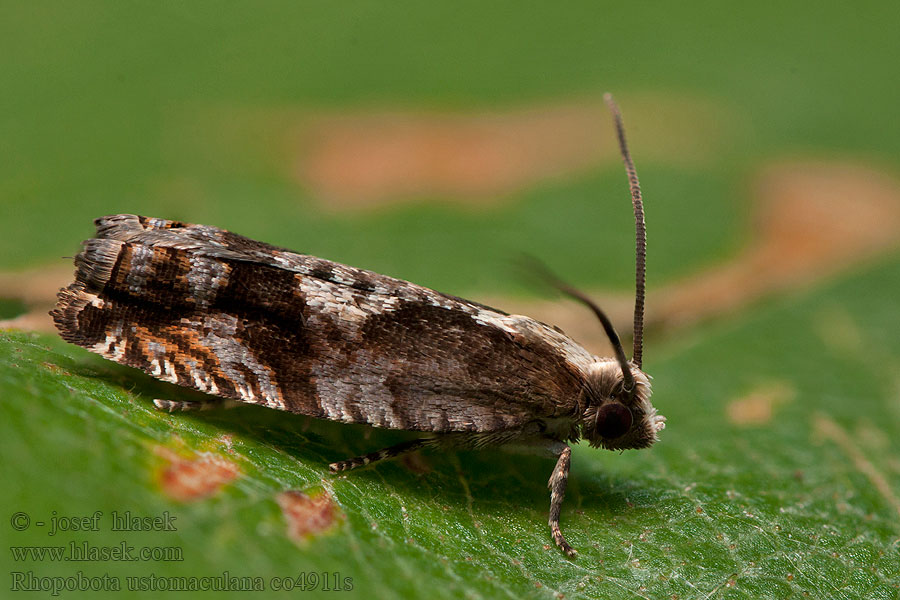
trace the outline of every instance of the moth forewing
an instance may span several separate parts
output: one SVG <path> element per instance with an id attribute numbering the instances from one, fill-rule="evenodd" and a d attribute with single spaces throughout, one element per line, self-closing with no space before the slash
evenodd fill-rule
<path id="1" fill-rule="evenodd" d="M 571 458 L 569 443 L 585 437 L 591 445 L 610 449 L 641 448 L 652 444 L 665 423 L 649 402 L 650 381 L 640 368 L 643 297 L 643 209 L 618 110 L 609 98 L 631 184 L 638 243 L 634 357 L 629 363 L 608 317 L 584 295 L 551 277 L 559 289 L 592 308 L 616 348 L 615 358 L 597 358 L 558 330 L 525 316 L 515 315 L 373 272 L 272 246 L 214 227 L 125 214 L 98 218 L 96 237 L 86 241 L 77 257 L 75 281 L 60 292 L 52 317 L 63 338 L 117 362 L 136 367 L 157 378 L 219 397 L 204 405 L 244 402 L 330 420 L 426 433 L 421 438 L 330 465 L 332 472 L 343 471 L 426 447 L 473 448 L 518 443 L 542 446 L 558 459 L 549 481 L 551 500 L 549 523 L 554 542 L 569 555 L 576 554 L 560 531 L 559 519 Z M 156 400 L 157 408 L 170 411 L 195 409 L 198 403 Z"/>

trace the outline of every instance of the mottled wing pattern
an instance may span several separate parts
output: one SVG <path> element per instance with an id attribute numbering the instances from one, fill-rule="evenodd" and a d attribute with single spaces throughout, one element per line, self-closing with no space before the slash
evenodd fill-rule
<path id="1" fill-rule="evenodd" d="M 61 291 L 52 316 L 63 338 L 115 361 L 142 369 L 154 377 L 215 395 L 322 418 L 399 429 L 440 432 L 463 431 L 493 431 L 518 426 L 536 417 L 571 416 L 581 392 L 583 376 L 594 357 L 566 336 L 532 319 L 503 312 L 383 275 L 271 246 L 213 227 L 128 215 L 97 219 L 97 237 L 86 241 L 76 259 L 76 281 Z"/>

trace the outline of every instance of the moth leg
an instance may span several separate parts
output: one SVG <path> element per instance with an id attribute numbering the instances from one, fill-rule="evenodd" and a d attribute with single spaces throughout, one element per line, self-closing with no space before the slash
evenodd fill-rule
<path id="1" fill-rule="evenodd" d="M 233 408 L 241 405 L 242 403 L 236 400 L 225 399 L 221 398 L 215 398 L 213 399 L 194 401 L 177 401 L 161 399 L 154 399 L 153 402 L 157 410 L 170 412 L 182 412 L 211 410 L 225 408 Z"/>
<path id="2" fill-rule="evenodd" d="M 549 524 L 552 537 L 557 546 L 569 556 L 575 556 L 578 552 L 568 544 L 560 529 L 559 520 L 562 504 L 565 494 L 570 464 L 571 449 L 565 444 L 557 441 L 550 446 L 551 451 L 559 457 L 548 483 L 551 499 L 549 515 Z"/>
<path id="3" fill-rule="evenodd" d="M 349 470 L 367 465 L 385 459 L 391 458 L 417 450 L 435 442 L 431 439 L 425 438 L 405 442 L 368 454 L 333 463 L 329 465 L 330 471 L 334 473 Z"/>

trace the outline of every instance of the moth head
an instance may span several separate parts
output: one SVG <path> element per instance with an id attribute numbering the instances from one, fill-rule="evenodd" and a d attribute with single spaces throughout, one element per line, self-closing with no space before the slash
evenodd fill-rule
<path id="1" fill-rule="evenodd" d="M 582 416 L 582 433 L 592 447 L 601 447 L 612 450 L 648 447 L 658 440 L 658 432 L 665 427 L 665 417 L 658 414 L 650 402 L 651 388 L 648 375 L 632 363 L 628 363 L 628 373 L 631 377 L 626 377 L 618 361 L 612 358 L 598 360 L 591 365 L 585 383 L 583 403 L 586 407 Z M 629 390 L 628 378 L 632 382 Z"/>
<path id="2" fill-rule="evenodd" d="M 665 418 L 657 414 L 649 399 L 651 391 L 648 376 L 641 370 L 643 350 L 643 322 L 645 286 L 646 231 L 642 197 L 636 170 L 627 145 L 623 121 L 620 111 L 610 95 L 606 93 L 605 100 L 613 115 L 621 154 L 628 178 L 635 219 L 636 245 L 636 278 L 632 359 L 627 360 L 619 338 L 608 318 L 599 307 L 582 294 L 570 289 L 564 291 L 589 306 L 600 320 L 615 351 L 615 359 L 597 360 L 588 370 L 585 389 L 586 400 L 582 424 L 582 432 L 591 445 L 612 449 L 642 448 L 652 445 L 658 438 L 658 432 L 665 427 Z"/>
<path id="3" fill-rule="evenodd" d="M 564 284 L 559 284 L 561 291 L 590 307 L 600 321 L 614 349 L 615 358 L 598 358 L 589 365 L 583 377 L 583 390 L 580 406 L 585 407 L 581 416 L 582 435 L 595 447 L 602 447 L 613 450 L 648 447 L 658 440 L 658 432 L 665 427 L 665 418 L 657 414 L 649 399 L 651 391 L 648 375 L 642 371 L 640 363 L 641 337 L 636 333 L 633 358 L 627 359 L 619 337 L 607 315 L 591 300 L 580 292 Z M 635 331 L 640 333 L 639 320 L 635 318 Z"/>
<path id="4" fill-rule="evenodd" d="M 649 399 L 651 392 L 649 378 L 641 369 L 643 354 L 643 326 L 645 291 L 646 230 L 642 197 L 635 167 L 626 142 L 623 120 L 617 106 L 608 93 L 604 98 L 613 114 L 620 150 L 628 177 L 635 220 L 636 245 L 635 294 L 632 359 L 627 359 L 619 337 L 607 315 L 586 295 L 562 281 L 544 268 L 544 277 L 561 292 L 590 308 L 601 323 L 615 352 L 615 357 L 595 360 L 584 375 L 581 423 L 582 433 L 592 446 L 613 449 L 644 448 L 658 440 L 658 432 L 665 427 L 665 418 L 657 414 Z"/>

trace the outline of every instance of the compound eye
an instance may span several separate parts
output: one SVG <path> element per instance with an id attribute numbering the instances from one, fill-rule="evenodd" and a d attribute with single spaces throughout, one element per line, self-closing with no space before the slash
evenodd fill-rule
<path id="1" fill-rule="evenodd" d="M 605 438 L 617 438 L 625 434 L 630 429 L 633 422 L 633 417 L 631 411 L 622 404 L 618 402 L 611 402 L 602 406 L 597 412 L 596 429 L 601 436 Z"/>

